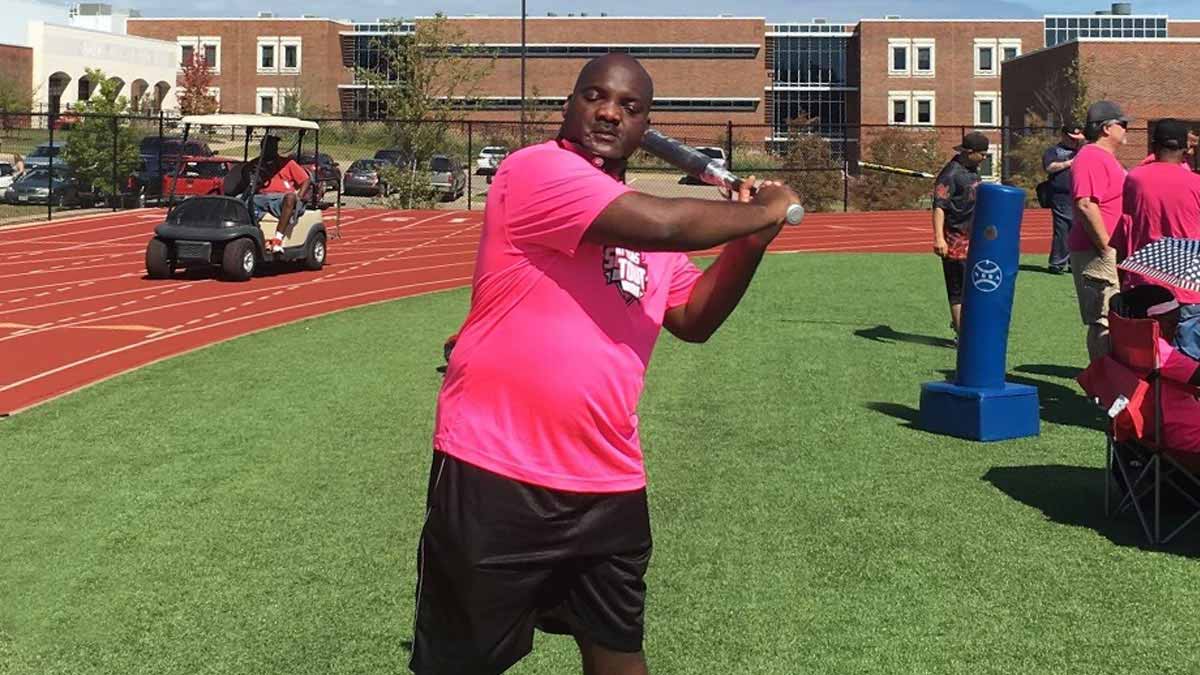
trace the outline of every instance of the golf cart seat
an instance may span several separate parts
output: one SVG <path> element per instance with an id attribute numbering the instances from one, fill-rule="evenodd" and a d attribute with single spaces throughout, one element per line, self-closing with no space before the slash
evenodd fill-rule
<path id="1" fill-rule="evenodd" d="M 284 246 L 300 246 L 307 240 L 309 233 L 314 227 L 323 223 L 321 211 L 310 209 L 301 214 L 291 232 L 284 242 Z M 265 240 L 271 239 L 278 228 L 278 219 L 270 213 L 264 213 L 258 224 Z"/>
<path id="2" fill-rule="evenodd" d="M 246 163 L 240 162 L 233 165 L 224 178 L 222 189 L 225 196 L 236 197 L 244 196 L 248 188 L 249 176 L 245 170 Z"/>

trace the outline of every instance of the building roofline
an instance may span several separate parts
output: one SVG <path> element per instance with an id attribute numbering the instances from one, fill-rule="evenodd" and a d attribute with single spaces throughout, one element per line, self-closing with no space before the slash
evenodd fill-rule
<path id="1" fill-rule="evenodd" d="M 1043 23 L 1045 19 L 1015 19 L 993 18 L 949 19 L 928 18 L 924 19 L 920 18 L 900 18 L 896 19 L 876 18 L 863 18 L 858 21 L 858 23 L 975 23 L 983 22 L 988 23 Z"/>
<path id="2" fill-rule="evenodd" d="M 170 21 L 257 21 L 267 22 L 282 21 L 294 22 L 298 21 L 321 22 L 326 22 L 344 25 L 352 25 L 357 22 L 349 22 L 344 20 L 319 17 L 195 17 L 171 17 L 167 16 L 151 17 L 141 16 L 143 17 L 129 17 L 127 21 L 157 21 L 161 22 Z"/>
<path id="3" fill-rule="evenodd" d="M 82 32 L 98 35 L 102 35 L 143 42 L 152 43 L 156 45 L 171 45 L 173 48 L 177 46 L 175 42 L 142 36 L 116 33 L 110 31 L 83 27 L 50 21 L 43 21 L 31 20 L 29 24 L 39 23 L 45 26 L 52 26 L 56 28 Z"/>
<path id="4" fill-rule="evenodd" d="M 1084 44 L 1120 44 L 1124 43 L 1147 44 L 1200 44 L 1200 37 L 1152 38 L 1113 38 L 1077 37 L 1049 47 L 1045 47 L 1023 53 L 1006 61 L 1007 64 L 1053 50 L 1073 45 Z"/>

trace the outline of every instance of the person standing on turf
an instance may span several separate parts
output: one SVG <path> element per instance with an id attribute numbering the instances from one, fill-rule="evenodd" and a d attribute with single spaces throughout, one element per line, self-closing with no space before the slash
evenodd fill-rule
<path id="1" fill-rule="evenodd" d="M 1054 274 L 1061 274 L 1069 271 L 1070 263 L 1070 252 L 1067 245 L 1067 241 L 1074 214 L 1074 207 L 1071 196 L 1071 176 L 1070 169 L 1074 158 L 1085 141 L 1082 127 L 1074 122 L 1068 122 L 1062 126 L 1062 137 L 1059 143 L 1045 151 L 1043 155 L 1043 168 L 1047 173 L 1050 184 L 1052 221 L 1052 242 L 1048 270 Z"/>
<path id="2" fill-rule="evenodd" d="M 1085 134 L 1090 143 L 1082 148 L 1076 156 L 1072 165 L 1072 198 L 1075 204 L 1075 216 L 1068 240 L 1071 257 L 1070 265 L 1075 283 L 1081 320 L 1087 328 L 1086 344 L 1090 362 L 1109 353 L 1108 318 L 1110 300 L 1119 291 L 1116 252 L 1110 242 L 1123 218 L 1123 195 L 1126 172 L 1115 156 L 1116 150 L 1125 144 L 1129 120 L 1118 105 L 1111 101 L 1100 101 L 1088 107 Z"/>
<path id="3" fill-rule="evenodd" d="M 687 342 L 705 342 L 737 306 L 796 195 L 778 183 L 764 183 L 755 196 L 743 188 L 739 202 L 661 198 L 633 191 L 620 180 L 649 123 L 653 86 L 649 75 L 632 56 L 612 54 L 586 63 L 567 101 L 559 138 L 512 153 L 500 166 L 486 204 L 468 316 L 458 334 L 438 400 L 425 522 L 419 545 L 412 671 L 420 675 L 477 675 L 502 673 L 530 651 L 535 629 L 574 636 L 586 675 L 640 675 L 648 672 L 642 649 L 646 572 L 651 553 L 646 484 L 636 410 L 650 356 L 662 326 Z M 717 260 L 703 273 L 681 252 L 702 250 L 727 243 Z"/>
<path id="4" fill-rule="evenodd" d="M 978 168 L 985 158 L 989 145 L 988 137 L 979 132 L 970 132 L 964 136 L 961 144 L 955 148 L 957 155 L 945 165 L 936 178 L 933 199 L 933 212 L 934 252 L 941 260 L 951 319 L 951 326 L 957 338 L 961 325 L 961 312 L 965 278 L 965 264 L 967 257 L 978 187 L 981 181 Z"/>

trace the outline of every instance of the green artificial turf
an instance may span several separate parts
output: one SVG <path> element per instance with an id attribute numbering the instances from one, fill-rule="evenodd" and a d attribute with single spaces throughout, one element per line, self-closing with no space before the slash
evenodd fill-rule
<path id="1" fill-rule="evenodd" d="M 782 255 L 768 258 L 743 305 L 708 345 L 685 345 L 664 334 L 651 367 L 640 413 L 649 475 L 655 550 L 650 569 L 646 645 L 653 673 L 1196 673 L 1200 665 L 1196 652 L 1198 527 L 1164 552 L 1146 549 L 1131 519 L 1107 520 L 1102 513 L 1103 440 L 1097 416 L 1071 379 L 1086 356 L 1070 278 L 1027 269 L 1020 277 L 1008 356 L 1012 379 L 1039 386 L 1043 408 L 1041 437 L 984 445 L 929 434 L 913 428 L 920 382 L 942 378 L 954 365 L 939 267 L 931 255 Z M 421 521 L 442 339 L 458 326 L 469 296 L 462 290 L 367 307 L 250 336 L 142 369 L 0 422 L 0 673 L 282 673 L 405 673 L 411 628 L 415 551 Z M 539 635 L 534 653 L 510 672 L 529 675 L 579 672 L 571 640 Z"/>

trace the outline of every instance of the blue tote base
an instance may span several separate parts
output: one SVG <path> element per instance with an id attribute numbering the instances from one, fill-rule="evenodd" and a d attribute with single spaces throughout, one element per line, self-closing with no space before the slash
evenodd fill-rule
<path id="1" fill-rule="evenodd" d="M 960 386 L 949 382 L 932 382 L 922 385 L 918 428 L 931 432 L 979 441 L 997 441 L 1040 435 L 1040 411 L 1037 387 L 1007 383 L 1002 388 L 984 389 Z"/>

